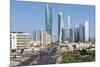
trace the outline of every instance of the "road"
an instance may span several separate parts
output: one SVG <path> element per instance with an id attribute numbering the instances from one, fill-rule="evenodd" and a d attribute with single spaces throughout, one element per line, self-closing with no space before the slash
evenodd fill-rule
<path id="1" fill-rule="evenodd" d="M 55 64 L 56 63 L 56 59 L 57 59 L 55 56 L 55 55 L 48 53 L 47 54 L 42 52 L 41 51 L 41 56 L 40 57 L 37 61 L 37 64 L 32 64 L 35 65 L 40 65 L 51 64 Z"/>
<path id="2" fill-rule="evenodd" d="M 31 62 L 37 58 L 37 55 L 33 55 L 32 57 L 27 60 L 23 62 L 16 66 L 28 66 Z"/>
<path id="3" fill-rule="evenodd" d="M 39 53 L 38 53 L 35 55 L 34 55 L 29 59 L 25 61 L 18 65 L 19 66 L 23 66 L 36 65 L 40 65 L 51 64 L 55 64 L 56 62 L 57 57 L 56 56 L 56 47 L 49 47 L 49 50 L 47 52 L 43 51 L 40 50 Z M 36 63 L 34 63 L 35 60 Z"/>
<path id="4" fill-rule="evenodd" d="M 36 62 L 38 63 L 35 64 L 31 64 L 34 65 L 40 65 L 51 64 L 55 64 L 56 62 L 57 57 L 56 56 L 56 47 L 52 47 L 54 48 L 50 48 L 48 51 L 48 52 L 41 51 L 39 52 L 40 56 L 39 58 Z"/>

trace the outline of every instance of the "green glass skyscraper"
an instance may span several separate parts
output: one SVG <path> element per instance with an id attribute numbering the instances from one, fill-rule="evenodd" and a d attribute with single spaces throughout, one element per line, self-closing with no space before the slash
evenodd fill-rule
<path id="1" fill-rule="evenodd" d="M 45 18 L 46 26 L 46 32 L 52 36 L 52 9 L 51 8 L 47 3 L 46 8 L 46 14 Z"/>
<path id="2" fill-rule="evenodd" d="M 47 3 L 46 7 L 45 11 L 46 9 L 45 18 L 46 27 L 46 31 L 51 37 L 51 43 L 52 41 L 52 9 Z"/>

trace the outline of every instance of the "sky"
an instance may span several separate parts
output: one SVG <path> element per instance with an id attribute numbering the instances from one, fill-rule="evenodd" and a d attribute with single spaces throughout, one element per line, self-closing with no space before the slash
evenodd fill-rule
<path id="1" fill-rule="evenodd" d="M 54 34 L 57 35 L 58 33 L 58 14 L 61 10 L 63 12 L 64 20 L 64 28 L 67 29 L 67 16 L 71 16 L 71 19 L 72 23 L 71 21 L 73 28 L 76 25 L 80 24 L 84 24 L 85 21 L 88 21 L 89 23 L 89 31 L 90 37 L 94 37 L 95 33 L 95 6 L 91 5 L 82 5 L 76 4 L 78 5 L 74 4 L 65 4 L 55 3 L 37 2 L 27 2 L 21 1 L 11 0 L 10 7 L 10 31 L 19 32 L 26 32 L 30 34 L 31 34 L 33 29 L 39 29 L 43 28 L 45 31 L 45 7 L 48 3 L 49 5 L 52 9 L 52 15 L 53 23 L 53 27 L 52 29 Z"/>

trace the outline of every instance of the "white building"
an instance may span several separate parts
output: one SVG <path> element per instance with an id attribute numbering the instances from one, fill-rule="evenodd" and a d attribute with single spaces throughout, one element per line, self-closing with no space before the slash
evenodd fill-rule
<path id="1" fill-rule="evenodd" d="M 42 39 L 43 42 L 44 47 L 45 46 L 51 43 L 51 36 L 45 31 L 43 31 L 43 37 L 42 35 L 43 41 Z"/>
<path id="2" fill-rule="evenodd" d="M 37 34 L 35 31 L 32 32 L 36 34 L 34 35 L 33 33 L 34 37 L 33 35 L 33 41 L 30 42 L 30 45 L 31 43 L 34 48 L 36 47 L 36 48 L 40 47 L 44 47 L 50 44 L 51 44 L 51 38 L 50 34 L 49 34 L 41 28 L 40 31 L 39 29 Z M 36 31 L 37 31 L 37 30 L 36 29 Z"/>
<path id="3" fill-rule="evenodd" d="M 85 21 L 85 42 L 88 42 L 89 40 L 89 26 L 88 21 Z"/>
<path id="4" fill-rule="evenodd" d="M 10 49 L 17 49 L 17 35 L 16 37 L 17 33 L 10 33 Z"/>
<path id="5" fill-rule="evenodd" d="M 68 35 L 67 38 L 68 36 L 68 41 L 71 42 L 73 41 L 73 31 L 72 26 L 71 17 L 70 16 L 66 17 L 68 18 L 68 22 L 67 20 L 68 24 L 67 27 L 68 25 L 67 33 L 68 31 Z"/>
<path id="6" fill-rule="evenodd" d="M 68 29 L 72 28 L 71 21 L 71 17 L 69 15 L 68 17 Z"/>
<path id="7" fill-rule="evenodd" d="M 29 34 L 25 32 L 11 32 L 10 35 L 10 49 L 14 50 L 19 49 L 29 48 L 30 47 L 29 42 Z"/>

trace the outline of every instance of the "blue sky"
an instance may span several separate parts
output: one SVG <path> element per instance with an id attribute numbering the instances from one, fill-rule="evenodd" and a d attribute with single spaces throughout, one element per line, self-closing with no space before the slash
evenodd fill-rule
<path id="1" fill-rule="evenodd" d="M 10 20 L 11 26 L 11 31 L 17 31 L 15 32 L 21 31 L 29 33 L 29 34 L 33 32 L 32 31 L 33 28 L 38 29 L 42 28 L 45 29 L 45 7 L 47 3 L 31 2 L 25 2 L 13 0 L 11 0 L 11 6 L 10 11 L 11 9 L 10 13 L 11 11 L 10 15 L 11 13 L 10 17 L 11 21 Z M 52 7 L 53 19 L 53 31 L 56 35 L 58 31 L 57 27 L 58 29 L 58 14 L 61 10 L 63 12 L 64 18 L 64 27 L 67 28 L 67 16 L 71 16 L 72 23 L 72 27 L 73 26 L 80 24 L 83 24 L 86 20 L 89 21 L 89 28 L 90 36 L 94 36 L 95 34 L 95 6 L 91 5 L 93 6 L 89 5 L 82 5 L 66 4 L 59 4 L 49 3 L 50 7 Z"/>

